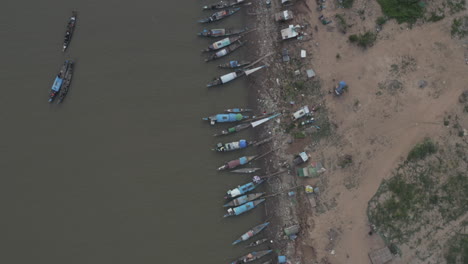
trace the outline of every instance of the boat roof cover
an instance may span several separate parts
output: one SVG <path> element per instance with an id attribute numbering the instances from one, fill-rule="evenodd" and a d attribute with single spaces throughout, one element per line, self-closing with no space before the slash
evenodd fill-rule
<path id="1" fill-rule="evenodd" d="M 58 77 L 56 77 L 54 81 L 53 85 L 51 89 L 54 91 L 58 92 L 60 89 L 63 81 L 64 80 Z"/>
<path id="2" fill-rule="evenodd" d="M 217 122 L 233 122 L 242 120 L 243 118 L 242 114 L 237 114 L 231 113 L 229 114 L 217 114 L 215 117 Z"/>
<path id="3" fill-rule="evenodd" d="M 214 43 L 213 42 L 213 47 L 216 49 L 218 49 L 228 45 L 231 44 L 230 39 L 228 38 L 224 38 L 226 39 L 223 39 Z"/>
<path id="4" fill-rule="evenodd" d="M 238 61 L 230 61 L 229 63 L 231 67 L 237 67 L 239 65 Z"/>
<path id="5" fill-rule="evenodd" d="M 227 49 L 223 49 L 221 50 L 217 52 L 216 51 L 216 56 L 219 57 L 227 55 Z"/>
<path id="6" fill-rule="evenodd" d="M 239 143 L 240 147 L 243 148 L 247 147 L 247 141 L 245 140 L 240 140 Z"/>
<path id="7" fill-rule="evenodd" d="M 225 29 L 212 29 L 211 32 L 213 35 L 224 35 L 225 31 Z"/>
<path id="8" fill-rule="evenodd" d="M 240 159 L 239 157 L 240 164 L 243 165 L 247 163 L 248 161 L 247 157 L 241 157 Z"/>
<path id="9" fill-rule="evenodd" d="M 233 168 L 243 164 L 241 163 L 240 159 L 236 159 L 238 160 L 233 160 L 228 162 L 227 164 L 229 168 Z"/>
<path id="10" fill-rule="evenodd" d="M 250 210 L 250 209 L 254 208 L 254 204 L 253 202 L 249 202 L 245 204 L 234 208 L 233 209 L 236 215 L 238 215 Z"/>
<path id="11" fill-rule="evenodd" d="M 240 188 L 235 188 L 235 189 L 228 191 L 228 194 L 232 195 L 231 196 L 231 197 L 235 197 L 241 195 L 241 193 L 239 189 Z"/>
<path id="12" fill-rule="evenodd" d="M 220 77 L 221 81 L 223 84 L 228 82 L 231 81 L 237 77 L 237 76 L 236 72 L 233 72 L 229 73 Z"/>

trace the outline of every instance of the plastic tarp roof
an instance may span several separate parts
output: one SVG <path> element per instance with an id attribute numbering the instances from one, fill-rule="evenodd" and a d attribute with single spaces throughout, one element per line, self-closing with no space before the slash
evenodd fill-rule
<path id="1" fill-rule="evenodd" d="M 228 38 L 224 38 L 226 39 L 223 39 L 214 43 L 213 44 L 213 48 L 218 49 L 226 46 L 231 44 L 230 39 Z"/>
<path id="2" fill-rule="evenodd" d="M 60 89 L 63 81 L 64 80 L 58 77 L 57 76 L 53 84 L 52 89 L 54 91 L 58 92 Z"/>
<path id="3" fill-rule="evenodd" d="M 221 57 L 227 55 L 227 49 L 223 49 L 221 50 L 217 52 L 216 51 L 216 56 L 219 57 Z"/>
<path id="4" fill-rule="evenodd" d="M 300 34 L 296 31 L 296 27 L 293 25 L 289 25 L 289 27 L 285 29 L 281 30 L 281 35 L 283 40 L 286 39 L 297 37 Z"/>
<path id="5" fill-rule="evenodd" d="M 225 33 L 225 29 L 212 29 L 211 32 L 213 35 L 224 35 Z"/>
<path id="6" fill-rule="evenodd" d="M 221 81 L 223 84 L 228 82 L 231 81 L 237 77 L 237 74 L 234 72 L 227 74 L 220 77 Z"/>
<path id="7" fill-rule="evenodd" d="M 229 62 L 231 67 L 237 67 L 238 65 L 238 61 L 231 61 Z"/>
<path id="8" fill-rule="evenodd" d="M 245 140 L 240 140 L 239 143 L 240 148 L 244 148 L 247 147 L 247 141 Z"/>
<path id="9" fill-rule="evenodd" d="M 238 121 L 243 119 L 243 118 L 242 114 L 236 114 L 230 113 L 232 114 L 217 114 L 216 117 L 216 121 L 219 122 L 233 122 Z"/>

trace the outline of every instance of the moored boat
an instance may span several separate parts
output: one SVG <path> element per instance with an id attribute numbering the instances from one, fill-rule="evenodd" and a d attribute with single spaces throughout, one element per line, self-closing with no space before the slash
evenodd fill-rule
<path id="1" fill-rule="evenodd" d="M 253 173 L 261 169 L 262 168 L 240 168 L 242 169 L 238 169 L 230 171 L 230 172 L 237 173 Z"/>
<path id="2" fill-rule="evenodd" d="M 209 5 L 203 6 L 203 10 L 209 10 L 222 9 L 237 6 L 245 3 L 245 0 L 224 0 L 217 3 Z"/>
<path id="3" fill-rule="evenodd" d="M 235 113 L 250 112 L 252 111 L 252 109 L 242 108 L 232 108 L 230 109 L 226 109 L 225 112 L 231 113 Z"/>
<path id="4" fill-rule="evenodd" d="M 257 240 L 253 242 L 246 246 L 246 248 L 258 246 L 268 241 L 270 239 L 265 238 L 263 239 Z"/>
<path id="5" fill-rule="evenodd" d="M 71 16 L 67 25 L 66 31 L 63 44 L 63 48 L 62 51 L 65 52 L 71 41 L 74 30 L 76 25 L 77 17 L 77 12 L 75 11 L 73 11 Z"/>
<path id="6" fill-rule="evenodd" d="M 231 201 L 225 204 L 223 207 L 233 207 L 238 206 L 257 199 L 264 195 L 266 193 L 252 193 L 254 194 L 250 194 L 244 195 L 234 199 Z"/>
<path id="7" fill-rule="evenodd" d="M 234 245 L 235 245 L 243 241 L 245 241 L 249 239 L 259 233 L 266 228 L 269 224 L 269 222 L 265 222 L 265 223 L 255 226 L 245 233 L 235 241 L 231 244 Z"/>
<path id="8" fill-rule="evenodd" d="M 215 150 L 218 152 L 227 152 L 242 149 L 246 148 L 252 145 L 254 143 L 243 139 L 241 139 L 241 140 L 228 143 L 218 143 L 216 146 Z"/>
<path id="9" fill-rule="evenodd" d="M 232 160 L 219 167 L 217 170 L 219 171 L 224 170 L 231 169 L 247 164 L 253 160 L 258 156 L 256 155 L 254 156 L 246 156 L 238 158 L 239 159 Z"/>
<path id="10" fill-rule="evenodd" d="M 236 71 L 223 75 L 217 78 L 214 78 L 211 82 L 207 84 L 207 87 L 211 87 L 221 85 L 227 83 L 236 79 L 246 74 L 244 70 L 236 70 Z"/>
<path id="11" fill-rule="evenodd" d="M 234 8 L 232 9 L 227 9 L 219 11 L 206 18 L 198 20 L 199 23 L 209 23 L 221 20 L 222 19 L 232 15 L 241 9 L 239 8 Z"/>
<path id="12" fill-rule="evenodd" d="M 264 251 L 252 252 L 230 263 L 233 264 L 238 264 L 251 262 L 259 259 L 273 252 L 271 251 L 273 250 L 262 250 Z"/>
<path id="13" fill-rule="evenodd" d="M 64 77 L 65 77 L 65 72 L 66 74 L 68 68 L 69 62 L 67 59 L 62 66 L 58 74 L 55 79 L 53 84 L 51 88 L 51 91 L 49 95 L 49 103 L 52 102 L 59 93 L 62 86 Z"/>
<path id="14" fill-rule="evenodd" d="M 233 29 L 228 28 L 224 29 L 205 29 L 197 34 L 200 36 L 207 37 L 224 37 L 241 34 L 242 33 L 248 30 L 248 28 L 238 29 Z"/>
<path id="15" fill-rule="evenodd" d="M 236 122 L 242 121 L 242 120 L 250 118 L 252 117 L 246 116 L 245 116 L 239 113 L 230 113 L 226 114 L 219 114 L 208 117 L 201 118 L 206 121 L 210 121 L 210 124 L 213 125 L 217 123 Z"/>
<path id="16" fill-rule="evenodd" d="M 232 69 L 244 67 L 250 64 L 252 62 L 248 61 L 240 61 L 235 60 L 222 64 L 218 65 L 219 68 L 230 69 Z"/>
<path id="17" fill-rule="evenodd" d="M 229 208 L 224 216 L 224 217 L 237 216 L 247 212 L 253 209 L 266 200 L 264 199 L 260 199 L 258 200 L 252 201 L 239 206 L 233 208 Z"/>
<path id="18" fill-rule="evenodd" d="M 228 37 L 221 40 L 215 42 L 210 45 L 206 49 L 202 50 L 202 52 L 206 52 L 218 50 L 225 47 L 229 46 L 236 42 L 242 38 L 242 36 L 235 36 L 233 37 Z"/>
<path id="19" fill-rule="evenodd" d="M 251 182 L 249 182 L 241 186 L 239 186 L 231 190 L 228 190 L 225 197 L 223 198 L 228 199 L 235 198 L 242 195 L 247 193 L 248 192 L 253 190 L 265 181 L 265 179 L 258 177 L 257 178 L 257 179 Z"/>
<path id="20" fill-rule="evenodd" d="M 274 114 L 274 115 L 249 123 L 240 124 L 234 127 L 232 127 L 226 130 L 222 130 L 220 133 L 216 134 L 213 135 L 215 136 L 227 135 L 230 134 L 235 133 L 250 127 L 250 126 L 255 127 L 260 125 L 281 115 L 282 114 Z"/>
<path id="21" fill-rule="evenodd" d="M 73 74 L 74 67 L 74 63 L 73 61 L 69 61 L 68 69 L 67 70 L 65 74 L 64 80 L 62 86 L 61 90 L 60 88 L 59 98 L 57 102 L 57 104 L 63 103 L 62 102 L 68 93 L 70 88 L 72 78 Z"/>
<path id="22" fill-rule="evenodd" d="M 237 41 L 231 45 L 216 52 L 205 59 L 205 63 L 206 62 L 221 58 L 230 54 L 241 47 L 245 45 L 246 42 L 243 42 L 239 40 Z"/>

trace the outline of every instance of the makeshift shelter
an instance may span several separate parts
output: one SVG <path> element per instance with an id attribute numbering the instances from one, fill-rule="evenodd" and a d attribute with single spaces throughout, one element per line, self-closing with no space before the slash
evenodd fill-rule
<path id="1" fill-rule="evenodd" d="M 299 25 L 293 26 L 295 25 L 289 25 L 289 27 L 281 30 L 281 35 L 283 40 L 299 37 L 298 36 L 301 34 L 299 30 L 301 29 L 301 26 Z"/>
<path id="2" fill-rule="evenodd" d="M 292 11 L 286 10 L 279 12 L 275 14 L 275 20 L 278 22 L 287 21 L 293 19 L 294 16 Z"/>

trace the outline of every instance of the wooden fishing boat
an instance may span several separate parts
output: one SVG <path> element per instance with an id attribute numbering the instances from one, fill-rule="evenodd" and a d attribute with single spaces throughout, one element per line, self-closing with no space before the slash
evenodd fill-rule
<path id="1" fill-rule="evenodd" d="M 241 42 L 243 41 L 238 40 L 231 45 L 216 52 L 205 59 L 205 63 L 206 62 L 221 58 L 230 54 L 233 52 L 246 44 L 246 42 Z M 233 66 L 232 68 L 234 68 Z"/>
<path id="2" fill-rule="evenodd" d="M 232 160 L 219 167 L 217 170 L 219 171 L 223 170 L 232 169 L 249 163 L 257 157 L 259 155 L 254 155 L 256 156 L 246 156 L 238 158 L 239 159 Z"/>
<path id="3" fill-rule="evenodd" d="M 253 173 L 261 169 L 262 168 L 240 168 L 242 169 L 238 169 L 230 171 L 230 172 L 237 173 Z"/>
<path id="4" fill-rule="evenodd" d="M 225 112 L 232 113 L 239 113 L 246 112 L 250 112 L 254 111 L 252 109 L 242 108 L 233 108 L 229 109 L 226 109 Z"/>
<path id="5" fill-rule="evenodd" d="M 252 63 L 249 61 L 240 61 L 234 60 L 223 64 L 218 65 L 219 68 L 230 69 L 232 69 L 244 67 Z"/>
<path id="6" fill-rule="evenodd" d="M 250 126 L 255 127 L 260 125 L 281 115 L 282 114 L 276 114 L 269 117 L 261 119 L 257 121 L 249 123 L 246 123 L 240 124 L 234 127 L 232 127 L 226 130 L 223 130 L 219 133 L 213 135 L 215 136 L 227 135 L 230 134 L 235 133 L 250 127 Z"/>
<path id="7" fill-rule="evenodd" d="M 264 251 L 252 252 L 230 263 L 233 264 L 239 264 L 251 262 L 259 259 L 271 253 L 273 251 L 271 250 L 262 250 Z"/>
<path id="8" fill-rule="evenodd" d="M 210 45 L 206 49 L 202 50 L 202 52 L 206 52 L 218 50 L 224 48 L 233 44 L 242 38 L 242 36 L 235 36 L 231 37 L 228 37 L 221 40 L 215 42 Z"/>
<path id="9" fill-rule="evenodd" d="M 246 28 L 240 29 L 233 29 L 229 28 L 223 29 L 205 29 L 197 34 L 200 36 L 205 37 L 214 37 L 212 38 L 219 37 L 226 37 L 240 34 L 248 30 L 247 26 Z"/>
<path id="10" fill-rule="evenodd" d="M 257 177 L 256 180 L 253 181 L 237 187 L 233 189 L 227 191 L 226 196 L 223 198 L 228 199 L 235 198 L 242 195 L 247 193 L 248 192 L 253 190 L 265 181 L 265 178 L 263 178 Z"/>
<path id="11" fill-rule="evenodd" d="M 253 209 L 266 200 L 264 199 L 260 199 L 258 200 L 252 201 L 239 206 L 233 208 L 229 208 L 224 216 L 224 217 L 237 216 L 247 212 Z"/>
<path id="12" fill-rule="evenodd" d="M 236 70 L 236 71 L 223 75 L 217 78 L 214 78 L 211 82 L 207 84 L 207 87 L 211 87 L 221 85 L 234 80 L 240 77 L 245 75 L 245 71 L 243 70 Z"/>
<path id="13" fill-rule="evenodd" d="M 235 241 L 231 244 L 234 245 L 235 245 L 243 241 L 245 241 L 249 239 L 259 233 L 266 228 L 269 224 L 269 222 L 265 222 L 265 223 L 255 226 L 245 233 Z"/>
<path id="14" fill-rule="evenodd" d="M 248 248 L 258 246 L 270 240 L 266 238 L 263 239 L 261 239 L 253 242 L 246 246 L 246 248 Z"/>
<path id="15" fill-rule="evenodd" d="M 213 125 L 217 123 L 236 122 L 251 118 L 253 117 L 243 115 L 240 113 L 228 113 L 226 114 L 219 114 L 208 117 L 201 118 L 203 119 L 201 120 L 210 121 L 210 124 Z"/>
<path id="16" fill-rule="evenodd" d="M 62 66 L 54 81 L 53 85 L 52 85 L 50 94 L 49 95 L 49 103 L 51 103 L 59 93 L 61 89 L 65 75 L 65 74 L 67 71 L 69 65 L 69 61 L 67 59 Z"/>
<path id="17" fill-rule="evenodd" d="M 264 195 L 266 193 L 252 193 L 254 194 L 249 194 L 241 196 L 225 204 L 223 207 L 233 207 L 238 206 L 257 199 Z"/>
<path id="18" fill-rule="evenodd" d="M 246 3 L 245 0 L 224 0 L 217 3 L 209 5 L 203 6 L 203 10 L 211 10 L 222 9 L 226 8 L 233 7 Z"/>
<path id="19" fill-rule="evenodd" d="M 72 61 L 70 61 L 68 67 L 67 71 L 66 71 L 64 79 L 57 103 L 58 104 L 62 103 L 69 91 L 73 74 L 74 66 L 74 62 Z"/>
<path id="20" fill-rule="evenodd" d="M 217 144 L 215 149 L 211 149 L 219 152 L 228 152 L 232 151 L 246 148 L 250 146 L 256 142 L 249 141 L 242 139 L 237 141 L 226 143 L 219 143 Z"/>
<path id="21" fill-rule="evenodd" d="M 227 9 L 219 11 L 206 18 L 198 20 L 199 23 L 209 23 L 221 20 L 222 19 L 232 15 L 241 9 L 239 8 L 234 8 L 232 9 Z"/>
<path id="22" fill-rule="evenodd" d="M 73 11 L 71 16 L 67 25 L 66 31 L 63 44 L 63 50 L 61 51 L 65 52 L 71 41 L 74 30 L 76 25 L 77 19 L 77 12 L 75 11 Z"/>

